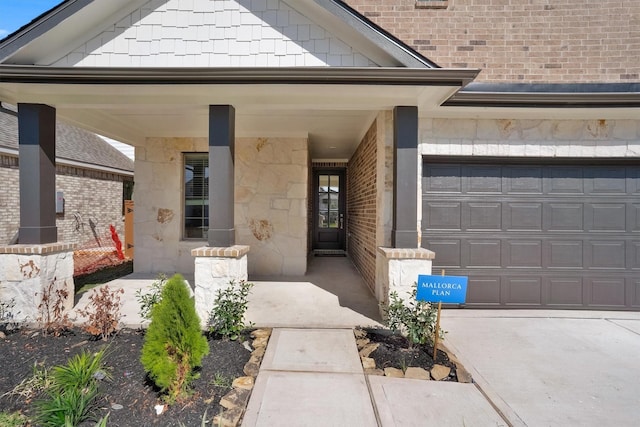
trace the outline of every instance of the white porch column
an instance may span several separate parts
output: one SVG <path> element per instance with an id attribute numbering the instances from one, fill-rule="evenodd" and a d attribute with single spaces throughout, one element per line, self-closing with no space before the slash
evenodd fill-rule
<path id="1" fill-rule="evenodd" d="M 389 294 L 395 291 L 403 299 L 408 299 L 410 295 L 412 287 L 418 281 L 418 275 L 431 275 L 432 271 L 432 261 L 435 257 L 435 253 L 429 250 L 422 248 L 409 249 L 401 248 L 391 248 L 379 247 L 378 251 L 381 256 L 382 262 L 382 288 L 380 292 L 376 292 L 379 302 L 385 305 L 389 303 Z"/>
<path id="2" fill-rule="evenodd" d="M 50 291 L 54 303 L 56 290 L 62 289 L 66 291 L 68 296 L 64 301 L 64 311 L 72 309 L 74 301 L 74 282 L 73 277 L 74 267 L 73 258 L 74 244 L 66 243 L 51 243 L 38 245 L 20 245 L 0 246 L 0 300 L 6 303 L 13 299 L 16 305 L 12 310 L 16 321 L 23 322 L 36 323 L 39 316 L 38 307 L 42 301 L 43 293 Z"/>
<path id="3" fill-rule="evenodd" d="M 204 327 L 207 321 L 218 291 L 227 287 L 231 281 L 237 281 L 247 280 L 247 255 L 250 246 L 240 245 L 235 245 L 230 247 L 202 247 L 194 249 L 190 252 L 195 258 L 194 280 L 195 284 L 195 302 L 196 310 Z"/>

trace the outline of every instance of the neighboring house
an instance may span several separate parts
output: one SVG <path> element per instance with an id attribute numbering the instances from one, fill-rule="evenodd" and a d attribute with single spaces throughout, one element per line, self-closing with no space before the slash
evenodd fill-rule
<path id="1" fill-rule="evenodd" d="M 61 118 L 136 146 L 135 271 L 143 272 L 176 271 L 189 274 L 195 269 L 191 250 L 200 246 L 227 247 L 236 244 L 249 245 L 248 270 L 252 275 L 302 275 L 312 250 L 346 250 L 379 301 L 385 301 L 390 290 L 384 279 L 384 246 L 419 253 L 419 246 L 435 251 L 434 270 L 469 276 L 468 306 L 485 307 L 530 307 L 640 309 L 640 35 L 637 30 L 640 3 L 596 0 L 551 2 L 468 0 L 374 2 L 326 0 L 139 0 L 85 1 L 67 0 L 0 42 L 0 101 L 26 103 L 22 127 L 51 116 L 52 106 Z M 336 218 L 320 221 L 333 187 L 338 195 Z"/>
<path id="2" fill-rule="evenodd" d="M 63 204 L 55 215 L 59 241 L 78 244 L 79 247 L 95 239 L 94 232 L 102 239 L 109 231 L 109 225 L 114 225 L 122 239 L 124 238 L 123 209 L 123 198 L 126 191 L 131 192 L 133 180 L 133 161 L 114 148 L 103 139 L 94 134 L 58 121 L 56 125 L 56 169 L 55 190 L 63 199 Z M 15 106 L 3 104 L 0 110 L 0 181 L 2 185 L 0 192 L 0 204 L 2 211 L 0 218 L 0 244 L 17 243 L 20 218 L 18 139 L 18 120 Z M 112 242 L 105 242 L 108 246 L 112 246 Z"/>

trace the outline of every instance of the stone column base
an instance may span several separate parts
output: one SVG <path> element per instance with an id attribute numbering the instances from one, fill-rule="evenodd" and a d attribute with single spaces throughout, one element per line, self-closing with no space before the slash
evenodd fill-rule
<path id="1" fill-rule="evenodd" d="M 12 310 L 14 321 L 36 323 L 40 315 L 38 308 L 42 301 L 43 293 L 50 291 L 53 299 L 51 305 L 55 302 L 55 292 L 59 289 L 64 289 L 68 295 L 63 304 L 65 311 L 72 310 L 74 302 L 74 282 L 73 277 L 74 269 L 73 252 L 76 244 L 64 243 L 52 243 L 48 244 L 32 245 L 31 244 L 0 246 L 0 300 L 5 304 L 12 300 L 16 304 Z"/>
<path id="2" fill-rule="evenodd" d="M 195 288 L 195 307 L 204 328 L 206 324 L 218 291 L 228 286 L 229 282 L 247 280 L 247 257 L 250 247 L 242 245 L 236 245 L 229 247 L 202 247 L 193 249 L 190 254 L 195 257 L 194 284 Z"/>
<path id="3" fill-rule="evenodd" d="M 413 284 L 417 283 L 418 275 L 431 275 L 432 271 L 432 261 L 435 257 L 435 253 L 429 250 L 421 248 L 410 249 L 402 248 L 392 248 L 378 247 L 378 253 L 380 269 L 378 276 L 376 295 L 380 303 L 386 306 L 389 301 L 389 294 L 395 290 L 402 299 L 409 299 Z"/>

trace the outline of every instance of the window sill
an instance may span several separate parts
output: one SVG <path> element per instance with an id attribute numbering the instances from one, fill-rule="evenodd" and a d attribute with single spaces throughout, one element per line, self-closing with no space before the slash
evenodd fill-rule
<path id="1" fill-rule="evenodd" d="M 447 9 L 449 4 L 449 0 L 416 0 L 415 8 L 420 9 Z"/>

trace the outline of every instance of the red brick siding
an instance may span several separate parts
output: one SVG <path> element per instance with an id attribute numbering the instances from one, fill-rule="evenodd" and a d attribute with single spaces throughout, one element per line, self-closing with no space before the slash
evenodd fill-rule
<path id="1" fill-rule="evenodd" d="M 449 0 L 447 9 L 416 8 L 416 0 L 346 0 L 349 5 L 441 66 L 446 67 L 479 68 L 483 70 L 476 81 L 547 82 L 640 82 L 640 0 Z"/>
<path id="2" fill-rule="evenodd" d="M 377 129 L 375 121 L 366 134 L 350 160 L 348 169 L 347 214 L 348 248 L 349 255 L 361 274 L 365 283 L 373 291 L 375 287 L 376 249 L 376 187 Z"/>
<path id="3" fill-rule="evenodd" d="M 92 239 L 93 235 L 89 223 L 89 219 L 96 223 L 98 234 L 106 233 L 110 224 L 115 226 L 121 239 L 124 239 L 122 208 L 123 186 L 123 180 L 132 178 L 117 174 L 61 165 L 56 166 L 56 191 L 63 191 L 65 199 L 65 213 L 56 215 L 56 225 L 58 229 L 58 241 L 68 243 L 77 243 L 81 244 Z M 0 180 L 3 184 L 0 194 L 0 203 L 3 213 L 0 217 L 0 244 L 8 244 L 19 228 L 20 217 L 19 188 L 19 173 L 17 157 L 0 155 Z M 82 220 L 80 225 L 73 214 L 77 212 Z"/>

